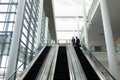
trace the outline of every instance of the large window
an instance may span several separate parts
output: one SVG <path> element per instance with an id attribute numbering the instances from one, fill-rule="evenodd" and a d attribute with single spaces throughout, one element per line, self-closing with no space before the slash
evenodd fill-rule
<path id="1" fill-rule="evenodd" d="M 22 27 L 21 34 L 19 52 L 18 51 L 19 55 L 19 59 L 18 59 L 20 64 L 20 62 L 24 62 L 24 67 L 25 69 L 29 61 L 25 61 L 29 58 L 32 58 L 31 54 L 33 54 L 31 53 L 35 50 L 36 46 L 35 48 L 36 40 L 36 39 L 38 24 L 38 20 L 39 6 L 39 1 L 37 0 L 26 0 L 24 14 Z M 19 67 L 19 64 L 18 65 Z"/>
<path id="2" fill-rule="evenodd" d="M 6 71 L 6 67 L 7 65 L 10 47 L 12 35 L 15 21 L 16 12 L 17 4 L 17 0 L 0 0 L 0 75 L 1 73 L 0 78 L 0 80 L 4 80 L 5 73 Z"/>
<path id="3" fill-rule="evenodd" d="M 65 1 L 58 0 L 54 0 L 55 16 L 56 20 L 55 18 L 56 23 L 57 39 L 60 40 L 58 41 L 63 43 L 67 41 L 64 40 L 70 40 L 73 36 L 77 36 L 80 37 L 81 30 L 84 29 L 81 27 L 84 27 L 83 22 L 84 24 L 83 19 L 83 5 L 82 1 L 84 0 L 63 0 Z M 85 0 L 86 6 L 86 14 L 88 13 L 93 0 Z"/>
<path id="4" fill-rule="evenodd" d="M 56 24 L 57 38 L 59 41 L 59 43 L 65 43 L 67 39 L 68 40 L 71 40 L 71 38 L 76 36 L 80 37 L 79 33 L 80 34 L 81 33 L 81 29 L 83 25 L 83 20 L 81 18 L 77 17 L 70 17 L 66 18 L 60 17 L 62 18 L 56 18 Z"/>
<path id="5" fill-rule="evenodd" d="M 13 31 L 13 29 L 15 17 L 17 4 L 17 0 L 0 0 L 0 31 Z"/>

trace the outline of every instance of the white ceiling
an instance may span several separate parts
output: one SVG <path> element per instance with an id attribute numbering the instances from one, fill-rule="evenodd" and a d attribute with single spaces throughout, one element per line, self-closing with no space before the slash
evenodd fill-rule
<path id="1" fill-rule="evenodd" d="M 82 12 L 82 0 L 54 0 L 55 16 L 82 16 L 83 15 Z M 88 10 L 88 6 L 89 7 L 91 3 L 89 3 L 93 0 L 86 0 L 86 5 Z"/>
<path id="2" fill-rule="evenodd" d="M 55 5 L 62 6 L 81 6 L 82 4 L 82 0 L 54 0 L 55 4 Z M 86 1 L 86 5 L 88 5 L 94 0 L 84 0 Z"/>

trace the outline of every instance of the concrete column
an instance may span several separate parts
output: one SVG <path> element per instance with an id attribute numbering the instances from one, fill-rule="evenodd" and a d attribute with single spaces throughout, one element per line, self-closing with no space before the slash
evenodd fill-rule
<path id="1" fill-rule="evenodd" d="M 43 8 L 43 4 L 44 0 L 40 0 L 40 5 L 39 12 L 38 23 L 37 36 L 37 46 L 39 46 L 41 42 L 40 43 L 40 39 L 41 35 L 40 37 L 41 31 L 42 20 Z"/>
<path id="2" fill-rule="evenodd" d="M 80 39 L 80 31 L 79 20 L 79 16 L 77 17 L 76 18 L 77 22 L 76 20 L 77 28 L 77 35 Z"/>
<path id="3" fill-rule="evenodd" d="M 49 19 L 50 18 L 46 17 L 46 21 L 45 30 L 45 40 L 48 44 L 48 29 L 49 23 Z"/>
<path id="4" fill-rule="evenodd" d="M 9 80 L 8 79 L 15 71 L 17 62 L 17 58 L 18 54 L 17 55 L 18 51 L 19 43 L 21 30 L 23 17 L 24 10 L 25 0 L 19 0 L 18 3 L 18 5 L 16 17 L 14 29 L 11 42 L 10 50 L 8 63 L 7 70 L 5 78 L 5 80 Z"/>
<path id="5" fill-rule="evenodd" d="M 117 60 L 116 55 L 116 54 L 115 50 L 113 37 L 112 32 L 110 20 L 108 9 L 106 0 L 100 0 L 100 2 L 102 17 L 103 21 L 104 31 L 106 43 L 108 55 L 109 65 L 111 74 L 117 79 L 115 80 L 118 80 L 118 70 L 117 63 L 116 58 Z"/>
<path id="6" fill-rule="evenodd" d="M 87 24 L 87 20 L 86 11 L 86 7 L 85 0 L 82 0 L 83 4 L 83 15 L 84 23 L 84 27 L 85 39 L 85 44 L 87 48 L 88 50 L 89 48 L 88 39 L 88 35 Z"/>

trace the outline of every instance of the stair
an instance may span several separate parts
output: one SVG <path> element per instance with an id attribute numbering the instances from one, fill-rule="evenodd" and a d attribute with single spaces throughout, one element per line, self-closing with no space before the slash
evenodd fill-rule
<path id="1" fill-rule="evenodd" d="M 83 53 L 80 49 L 81 48 L 75 47 L 75 50 L 78 57 L 82 66 L 83 70 L 84 71 L 87 78 L 87 80 L 100 80 L 98 76 L 92 67 L 87 59 Z"/>
<path id="2" fill-rule="evenodd" d="M 58 52 L 57 60 L 56 65 L 54 76 L 54 79 L 52 80 L 70 80 L 69 72 L 68 65 L 67 56 L 66 51 L 66 47 L 64 46 L 60 46 Z"/>
<path id="3" fill-rule="evenodd" d="M 41 68 L 41 64 L 42 65 L 44 61 L 46 56 L 48 53 L 50 49 L 50 46 L 49 46 L 45 47 L 45 48 L 42 53 L 41 53 L 39 57 L 33 65 L 32 67 L 27 74 L 23 80 L 35 80 L 36 77 L 38 73 L 40 68 Z"/>

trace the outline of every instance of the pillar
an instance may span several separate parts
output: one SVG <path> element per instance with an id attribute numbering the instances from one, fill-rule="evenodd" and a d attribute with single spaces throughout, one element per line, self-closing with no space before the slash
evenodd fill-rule
<path id="1" fill-rule="evenodd" d="M 107 46 L 108 58 L 110 70 L 110 72 L 116 79 L 117 80 L 118 80 L 118 70 L 116 58 L 116 54 L 115 50 L 113 37 L 112 32 L 110 20 L 108 9 L 106 0 L 100 0 L 101 11 L 103 23 L 104 32 L 105 36 L 106 46 Z"/>
<path id="2" fill-rule="evenodd" d="M 48 42 L 48 31 L 49 19 L 50 18 L 46 17 L 46 21 L 45 30 L 45 42 L 49 43 Z"/>
<path id="3" fill-rule="evenodd" d="M 87 49 L 89 49 L 88 39 L 88 35 L 87 24 L 87 20 L 86 11 L 86 7 L 85 0 L 82 0 L 83 4 L 83 15 L 84 23 L 84 27 L 85 39 L 85 44 Z"/>
<path id="4" fill-rule="evenodd" d="M 77 35 L 80 39 L 80 30 L 79 21 L 79 17 L 80 16 L 76 17 L 76 21 L 77 27 Z"/>
<path id="5" fill-rule="evenodd" d="M 18 5 L 16 17 L 14 29 L 11 42 L 10 50 L 9 54 L 9 58 L 8 63 L 7 70 L 5 78 L 5 80 L 9 80 L 8 79 L 15 71 L 17 62 L 17 58 L 18 54 L 17 56 L 19 45 L 20 36 L 22 25 L 23 16 L 24 10 L 25 0 L 19 0 L 18 3 Z M 13 78 L 12 80 L 14 80 Z"/>
<path id="6" fill-rule="evenodd" d="M 39 13 L 38 17 L 39 15 L 38 19 L 38 23 L 37 36 L 37 48 L 41 43 L 40 39 L 41 35 L 40 37 L 41 31 L 42 20 L 43 8 L 43 4 L 44 0 L 40 0 L 40 4 Z"/>

